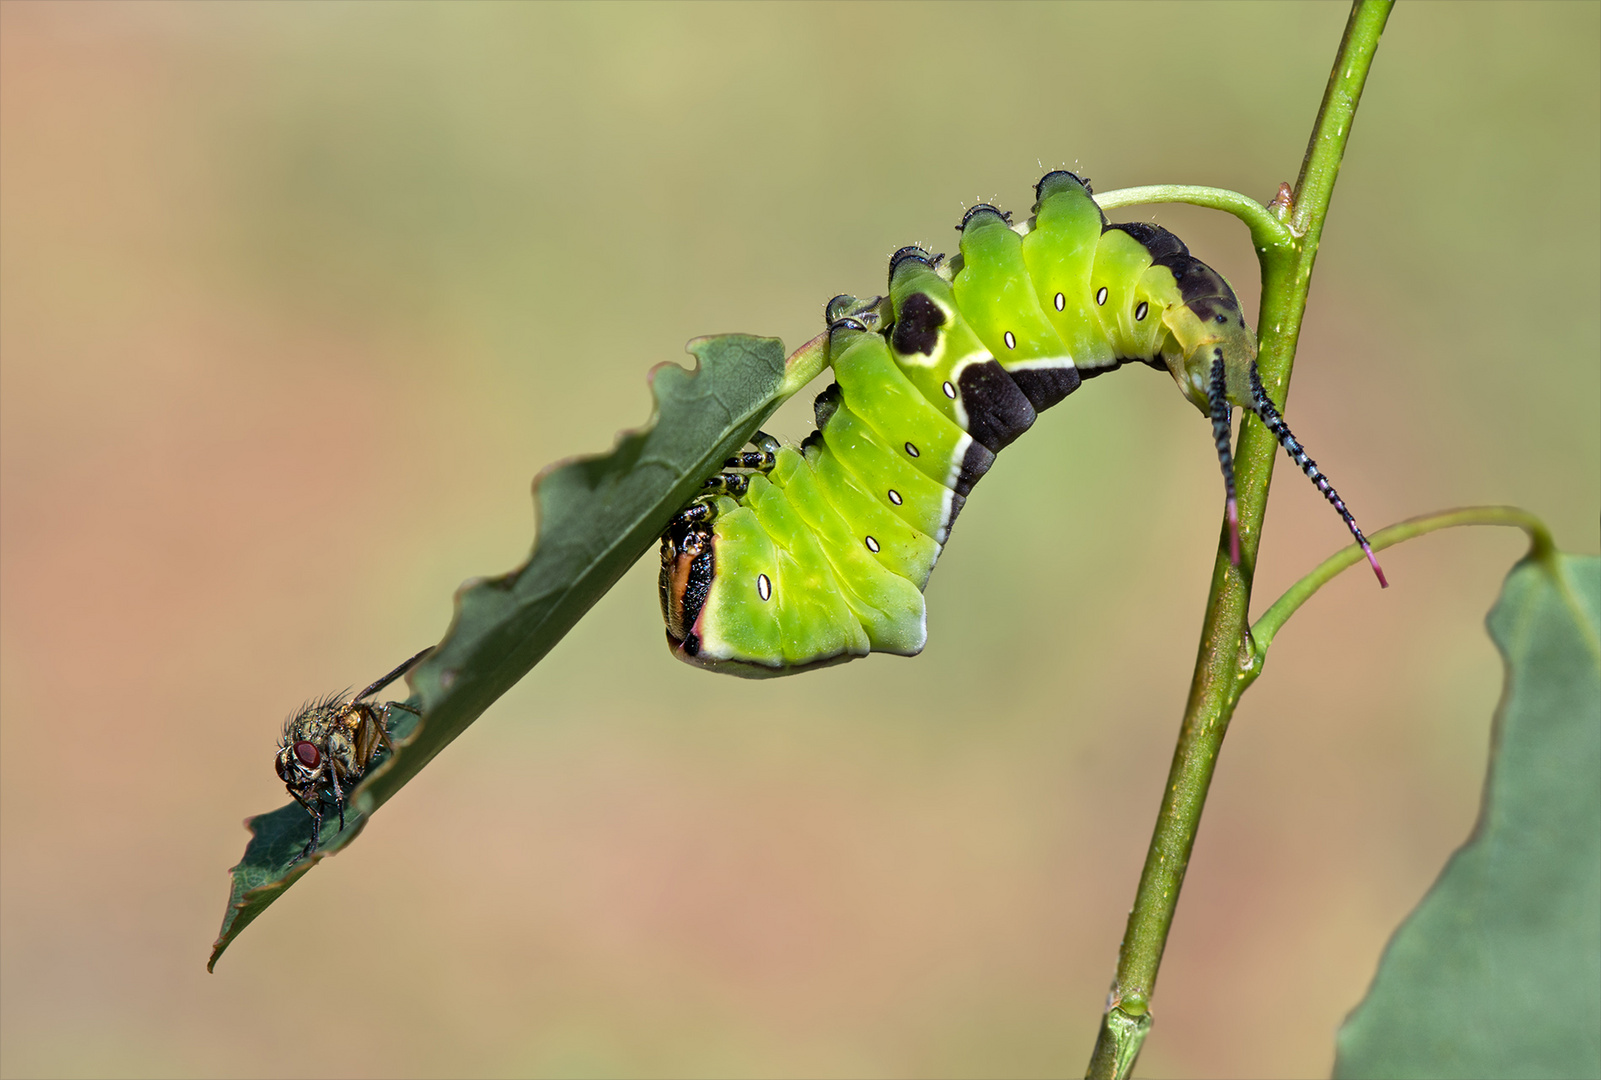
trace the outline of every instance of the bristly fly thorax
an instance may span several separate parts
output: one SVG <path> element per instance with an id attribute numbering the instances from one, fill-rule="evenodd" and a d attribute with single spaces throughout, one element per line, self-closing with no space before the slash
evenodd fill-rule
<path id="1" fill-rule="evenodd" d="M 372 703 L 366 700 L 400 678 L 432 649 L 418 653 L 355 696 L 342 692 L 306 703 L 286 722 L 275 759 L 276 772 L 291 795 L 312 815 L 312 839 L 295 861 L 314 853 L 319 845 L 324 803 L 331 803 L 337 810 L 341 831 L 345 825 L 344 807 L 347 795 L 385 749 L 392 749 L 387 727 L 392 709 L 398 708 L 420 715 L 417 710 L 402 702 Z"/>

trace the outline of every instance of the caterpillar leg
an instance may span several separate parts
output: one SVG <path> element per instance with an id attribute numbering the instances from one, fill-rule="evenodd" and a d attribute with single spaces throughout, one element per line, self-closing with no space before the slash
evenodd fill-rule
<path id="1" fill-rule="evenodd" d="M 887 315 L 885 302 L 887 298 L 882 296 L 860 298 L 847 294 L 841 294 L 832 298 L 825 306 L 825 326 L 832 328 L 837 323 L 845 319 L 853 319 L 864 331 L 877 331 L 886 320 Z"/>
<path id="2" fill-rule="evenodd" d="M 757 431 L 749 442 L 757 449 L 738 454 L 725 460 L 723 466 L 724 470 L 748 470 L 739 472 L 724 471 L 706 480 L 702 486 L 704 495 L 728 495 L 737 499 L 746 495 L 749 489 L 749 480 L 752 475 L 768 476 L 776 465 L 776 458 L 780 445 L 777 439 L 763 432 Z"/>
<path id="3" fill-rule="evenodd" d="M 1226 370 L 1223 355 L 1219 352 L 1212 366 L 1208 397 L 1215 442 L 1226 489 L 1226 511 L 1230 536 L 1231 565 L 1238 566 L 1240 561 L 1240 545 L 1237 501 L 1233 461 L 1230 441 L 1232 409 L 1226 394 Z"/>
<path id="4" fill-rule="evenodd" d="M 779 440 L 764 432 L 756 431 L 750 440 L 750 444 L 755 450 L 741 453 L 725 460 L 724 469 L 742 469 L 754 471 L 766 476 L 776 465 L 776 455 L 780 447 Z"/>
<path id="5" fill-rule="evenodd" d="M 718 495 L 726 494 L 737 499 L 742 497 L 747 493 L 749 484 L 749 475 L 744 473 L 723 472 L 708 478 L 702 485 L 703 494 Z"/>
<path id="6" fill-rule="evenodd" d="M 1340 515 L 1365 554 L 1382 587 L 1387 587 L 1387 580 L 1367 540 L 1336 490 L 1295 438 L 1263 387 L 1254 363 L 1250 373 L 1253 410 L 1301 470 L 1315 485 Z"/>
<path id="7" fill-rule="evenodd" d="M 709 500 L 697 499 L 682 510 L 672 519 L 668 526 L 667 532 L 681 532 L 694 526 L 709 523 L 716 515 L 715 505 Z"/>

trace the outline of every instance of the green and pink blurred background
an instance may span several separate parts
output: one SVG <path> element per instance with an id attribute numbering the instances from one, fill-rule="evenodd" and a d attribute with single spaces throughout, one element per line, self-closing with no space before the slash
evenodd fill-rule
<path id="1" fill-rule="evenodd" d="M 1265 199 L 1295 174 L 1346 14 L 1343 4 L 1034 6 L 0 5 L 1 714 L 0 1072 L 7 1076 L 515 1075 L 1012 1076 L 1076 1073 L 1086 1060 L 1162 787 L 1193 657 L 1222 499 L 1205 423 L 1162 376 L 1136 371 L 1095 382 L 1044 419 L 977 491 L 931 584 L 928 651 L 758 685 L 705 675 L 668 657 L 648 555 L 542 664 L 376 817 L 359 843 L 303 880 L 205 973 L 247 816 L 287 801 L 270 765 L 280 721 L 306 697 L 370 679 L 444 631 L 459 582 L 520 563 L 531 539 L 530 477 L 552 459 L 601 449 L 649 413 L 644 374 L 702 332 L 815 333 L 828 296 L 880 289 L 887 253 L 914 240 L 949 250 L 964 200 L 1025 208 L 1044 168 L 1077 167 L 1102 190 L 1160 181 L 1226 185 Z M 1401 6 L 1380 47 L 1326 232 L 1287 416 L 1369 528 L 1450 505 L 1510 501 L 1542 514 L 1570 550 L 1596 551 L 1601 510 L 1601 115 L 1596 4 Z M 1473 824 L 1501 668 L 1480 623 L 1524 541 L 1512 531 L 1441 533 L 1385 555 L 1390 591 L 1357 570 L 1323 592 L 1285 631 L 1233 725 L 1168 952 L 1141 1072 L 1151 1076 L 1326 1076 L 1335 1026 L 1362 995 L 1384 942 Z M 1315 491 L 1281 464 L 1258 577 L 1259 608 L 1346 537 Z M 1254 311 L 1257 273 L 1244 229 L 1213 212 L 1162 207 L 1154 215 L 1232 279 Z M 774 423 L 790 439 L 806 433 L 809 394 Z"/>

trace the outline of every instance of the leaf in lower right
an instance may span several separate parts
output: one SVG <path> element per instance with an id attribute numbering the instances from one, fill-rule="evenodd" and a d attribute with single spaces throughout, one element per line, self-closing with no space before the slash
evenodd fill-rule
<path id="1" fill-rule="evenodd" d="M 1337 1037 L 1336 1077 L 1601 1077 L 1601 559 L 1553 554 L 1548 561 L 1525 560 L 1511 572 L 1487 625 L 1505 661 L 1506 685 L 1493 730 L 1489 772 L 1478 823 L 1468 842 L 1452 856 L 1435 885 L 1390 940 L 1367 996 L 1346 1020 Z"/>

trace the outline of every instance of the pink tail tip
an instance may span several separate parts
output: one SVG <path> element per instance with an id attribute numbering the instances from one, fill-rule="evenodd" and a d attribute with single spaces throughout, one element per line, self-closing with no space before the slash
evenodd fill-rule
<path id="1" fill-rule="evenodd" d="M 1226 504 L 1226 510 L 1229 528 L 1231 564 L 1237 567 L 1240 563 L 1240 541 L 1237 502 L 1235 498 L 1229 498 Z"/>
<path id="2" fill-rule="evenodd" d="M 1361 546 L 1382 588 L 1388 588 L 1388 583 L 1382 569 L 1377 561 L 1375 556 L 1368 544 L 1365 541 Z"/>

